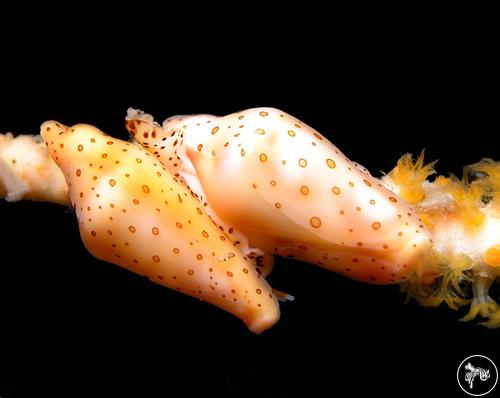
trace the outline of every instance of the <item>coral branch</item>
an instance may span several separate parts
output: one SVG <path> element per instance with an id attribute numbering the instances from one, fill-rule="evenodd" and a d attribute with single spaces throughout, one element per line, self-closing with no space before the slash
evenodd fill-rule
<path id="1" fill-rule="evenodd" d="M 51 202 L 63 205 L 69 205 L 68 189 L 63 174 L 51 158 L 39 136 L 29 135 L 22 135 L 15 137 L 10 133 L 0 135 L 0 197 L 12 202 L 24 199 L 30 200 Z"/>

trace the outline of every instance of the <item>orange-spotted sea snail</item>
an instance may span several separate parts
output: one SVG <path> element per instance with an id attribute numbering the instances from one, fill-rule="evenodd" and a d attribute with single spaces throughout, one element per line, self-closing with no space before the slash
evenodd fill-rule
<path id="1" fill-rule="evenodd" d="M 140 147 L 111 137 L 92 126 L 83 124 L 67 127 L 52 120 L 41 125 L 41 134 L 51 155 L 62 171 L 68 184 L 71 201 L 77 216 L 81 237 L 88 250 L 97 258 L 116 264 L 147 277 L 157 283 L 209 302 L 241 318 L 252 331 L 259 333 L 274 324 L 279 319 L 279 310 L 276 298 L 267 282 L 257 272 L 253 264 L 210 219 L 196 198 L 156 159 Z"/>
<path id="2" fill-rule="evenodd" d="M 159 127 L 149 115 L 130 109 L 127 116 L 126 125 L 134 139 L 187 184 L 192 189 L 214 219 L 251 249 L 258 248 L 270 253 L 314 263 L 358 280 L 379 284 L 400 283 L 416 273 L 429 284 L 435 273 L 434 263 L 424 260 L 432 244 L 431 235 L 413 208 L 340 152 L 335 146 L 319 133 L 301 121 L 277 109 L 258 108 L 235 113 L 224 117 L 205 115 L 170 117 Z"/>

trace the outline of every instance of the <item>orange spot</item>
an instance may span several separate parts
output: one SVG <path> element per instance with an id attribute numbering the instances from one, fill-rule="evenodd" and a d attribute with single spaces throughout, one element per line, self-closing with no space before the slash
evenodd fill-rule
<path id="1" fill-rule="evenodd" d="M 307 160 L 302 158 L 300 158 L 298 162 L 299 166 L 303 168 L 307 166 Z"/>
<path id="2" fill-rule="evenodd" d="M 136 230 L 134 226 L 129 226 L 128 229 L 131 233 L 135 233 Z"/>
<path id="3" fill-rule="evenodd" d="M 227 276 L 232 277 L 233 277 L 233 273 L 229 271 L 226 272 Z"/>
<path id="4" fill-rule="evenodd" d="M 314 216 L 310 218 L 310 222 L 311 226 L 315 228 L 319 228 L 321 225 L 321 219 L 315 216 Z"/>
<path id="5" fill-rule="evenodd" d="M 275 205 L 276 208 L 280 209 L 282 206 L 279 202 L 276 202 Z"/>
<path id="6" fill-rule="evenodd" d="M 182 228 L 182 224 L 180 222 L 176 222 L 176 226 L 179 228 Z"/>
<path id="7" fill-rule="evenodd" d="M 268 112 L 264 111 L 260 111 L 262 112 L 259 112 L 259 115 L 263 117 L 264 117 L 268 116 Z"/>
<path id="8" fill-rule="evenodd" d="M 266 154 L 265 153 L 261 153 L 259 156 L 259 160 L 262 162 L 266 162 L 268 158 Z"/>
<path id="9" fill-rule="evenodd" d="M 173 251 L 176 255 L 177 254 L 181 251 L 177 248 L 174 248 Z"/>
<path id="10" fill-rule="evenodd" d="M 203 147 L 203 144 L 199 144 L 197 147 L 198 151 L 201 151 Z"/>
<path id="11" fill-rule="evenodd" d="M 76 171 L 76 176 L 80 176 L 81 175 L 81 171 L 82 170 L 78 169 Z"/>
<path id="12" fill-rule="evenodd" d="M 196 258 L 198 259 L 196 260 L 202 260 L 203 257 L 202 254 L 197 254 Z"/>
<path id="13" fill-rule="evenodd" d="M 332 191 L 335 195 L 339 195 L 341 192 L 340 188 L 336 186 L 335 185 L 332 189 Z"/>
<path id="14" fill-rule="evenodd" d="M 157 255 L 153 255 L 152 258 L 154 262 L 160 262 L 160 257 Z"/>
<path id="15" fill-rule="evenodd" d="M 149 193 L 150 192 L 150 188 L 146 185 L 143 185 L 142 187 L 142 191 L 145 193 Z"/>
<path id="16" fill-rule="evenodd" d="M 397 199 L 391 196 L 390 198 L 389 196 L 389 200 L 392 202 L 397 202 Z"/>
<path id="17" fill-rule="evenodd" d="M 78 151 L 83 151 L 83 145 L 79 144 L 81 145 L 78 145 Z"/>
<path id="18" fill-rule="evenodd" d="M 152 230 L 152 234 L 154 235 L 158 235 L 159 233 L 159 229 L 157 227 L 153 227 Z"/>
<path id="19" fill-rule="evenodd" d="M 381 223 L 379 222 L 376 222 L 372 223 L 372 228 L 375 230 L 377 230 L 381 228 Z"/>
<path id="20" fill-rule="evenodd" d="M 304 185 L 305 186 L 301 186 L 300 190 L 301 194 L 306 195 L 310 194 L 309 193 L 309 189 L 308 187 Z"/>
<path id="21" fill-rule="evenodd" d="M 259 128 L 259 130 L 258 128 L 255 132 L 258 134 L 263 135 L 265 134 L 265 131 L 264 130 Z"/>
<path id="22" fill-rule="evenodd" d="M 327 160 L 326 158 L 326 163 L 329 168 L 333 168 L 332 169 L 336 167 L 336 165 L 335 161 L 329 158 Z"/>
<path id="23" fill-rule="evenodd" d="M 194 276 L 194 270 L 193 269 L 189 269 L 187 272 L 187 274 L 192 276 L 193 274 Z"/>
<path id="24" fill-rule="evenodd" d="M 219 127 L 217 126 L 213 128 L 211 134 L 212 132 L 212 135 L 216 134 L 219 129 Z"/>
<path id="25" fill-rule="evenodd" d="M 241 153 L 242 158 L 244 155 L 245 157 L 245 152 L 243 148 L 242 147 L 240 154 Z"/>
<path id="26" fill-rule="evenodd" d="M 209 236 L 209 234 L 204 230 L 203 229 L 202 234 L 205 238 L 208 238 Z"/>
<path id="27" fill-rule="evenodd" d="M 363 180 L 363 181 L 367 186 L 371 187 L 373 185 L 366 179 Z"/>
<path id="28" fill-rule="evenodd" d="M 297 134 L 292 130 L 289 130 L 288 133 L 289 136 L 293 137 Z"/>
<path id="29" fill-rule="evenodd" d="M 114 186 L 116 185 L 116 181 L 114 179 L 110 179 L 109 181 L 109 185 L 113 187 Z"/>

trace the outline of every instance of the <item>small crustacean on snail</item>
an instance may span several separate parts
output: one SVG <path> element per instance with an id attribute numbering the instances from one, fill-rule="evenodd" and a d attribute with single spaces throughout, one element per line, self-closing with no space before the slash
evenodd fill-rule
<path id="1" fill-rule="evenodd" d="M 454 309 L 470 303 L 470 312 L 462 319 L 469 320 L 481 315 L 489 327 L 500 327 L 500 306 L 488 295 L 489 287 L 500 274 L 500 163 L 487 159 L 468 167 L 464 178 L 438 176 L 429 181 L 434 172 L 434 163 L 424 165 L 423 153 L 416 159 L 404 154 L 394 169 L 380 179 L 374 178 L 360 165 L 351 161 L 320 133 L 292 116 L 274 108 L 256 108 L 221 117 L 202 115 L 170 117 L 160 127 L 150 115 L 129 108 L 125 124 L 133 138 L 132 144 L 117 140 L 88 125 L 78 125 L 68 128 L 56 122 L 43 123 L 41 133 L 48 151 L 34 138 L 24 137 L 22 146 L 11 136 L 0 136 L 0 195 L 10 200 L 31 199 L 73 204 L 78 217 L 81 236 L 88 250 L 97 257 L 147 276 L 155 282 L 205 300 L 239 316 L 257 334 L 273 325 L 279 318 L 277 298 L 286 299 L 292 296 L 272 290 L 264 279 L 272 268 L 274 255 L 300 259 L 364 282 L 379 284 L 400 284 L 401 288 L 425 306 L 436 306 L 444 302 Z M 37 159 L 37 168 L 30 168 L 32 157 Z M 22 190 L 13 181 L 21 181 Z"/>

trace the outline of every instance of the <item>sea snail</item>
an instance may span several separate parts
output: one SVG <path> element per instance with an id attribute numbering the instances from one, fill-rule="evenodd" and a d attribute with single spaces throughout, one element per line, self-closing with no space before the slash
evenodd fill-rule
<path id="1" fill-rule="evenodd" d="M 161 127 L 155 124 L 151 116 L 129 109 L 126 125 L 134 139 L 174 173 L 178 174 L 207 206 L 209 213 L 223 225 L 225 230 L 246 237 L 250 248 L 259 248 L 270 253 L 314 263 L 357 280 L 382 284 L 402 282 L 415 273 L 430 283 L 435 272 L 434 265 L 425 259 L 432 243 L 431 235 L 412 208 L 377 180 L 348 159 L 328 140 L 306 124 L 279 110 L 267 108 L 256 108 L 221 117 L 205 115 L 172 117 L 166 120 Z"/>
<path id="2" fill-rule="evenodd" d="M 423 154 L 415 161 L 410 155 L 402 156 L 395 168 L 381 179 L 374 178 L 362 166 L 349 160 L 321 134 L 285 112 L 270 108 L 256 108 L 221 117 L 202 115 L 170 117 L 160 127 L 150 115 L 129 108 L 125 125 L 133 137 L 132 143 L 117 140 L 88 125 L 78 125 L 68 128 L 56 122 L 47 122 L 42 125 L 41 133 L 53 162 L 34 140 L 31 144 L 40 160 L 36 173 L 50 169 L 45 186 L 33 185 L 36 195 L 30 193 L 30 185 L 21 193 L 13 196 L 5 176 L 19 176 L 19 169 L 28 170 L 30 155 L 14 148 L 12 137 L 0 141 L 0 194 L 12 200 L 24 198 L 66 203 L 70 198 L 78 218 L 82 238 L 89 251 L 97 257 L 147 276 L 153 281 L 215 304 L 241 318 L 252 331 L 259 333 L 273 325 L 279 318 L 278 298 L 292 298 L 270 288 L 264 278 L 270 272 L 274 254 L 310 262 L 361 281 L 378 284 L 400 283 L 401 288 L 425 306 L 436 306 L 443 302 L 455 309 L 471 302 L 470 312 L 462 319 L 469 320 L 481 314 L 489 327 L 500 327 L 500 307 L 488 294 L 489 287 L 500 274 L 500 163 L 487 159 L 468 167 L 464 178 L 438 176 L 430 182 L 434 163 L 424 165 Z M 19 159 L 15 165 L 9 162 L 9 157 Z"/>
<path id="3" fill-rule="evenodd" d="M 68 184 L 71 201 L 77 216 L 81 237 L 87 249 L 97 258 L 116 264 L 147 277 L 155 282 L 211 303 L 241 318 L 251 330 L 258 333 L 268 328 L 279 319 L 279 310 L 276 298 L 267 282 L 257 272 L 253 263 L 236 248 L 224 233 L 217 228 L 197 200 L 162 164 L 141 147 L 110 137 L 94 127 L 82 123 L 69 128 L 52 120 L 41 125 L 41 134 L 47 146 L 48 151 L 62 171 Z"/>

